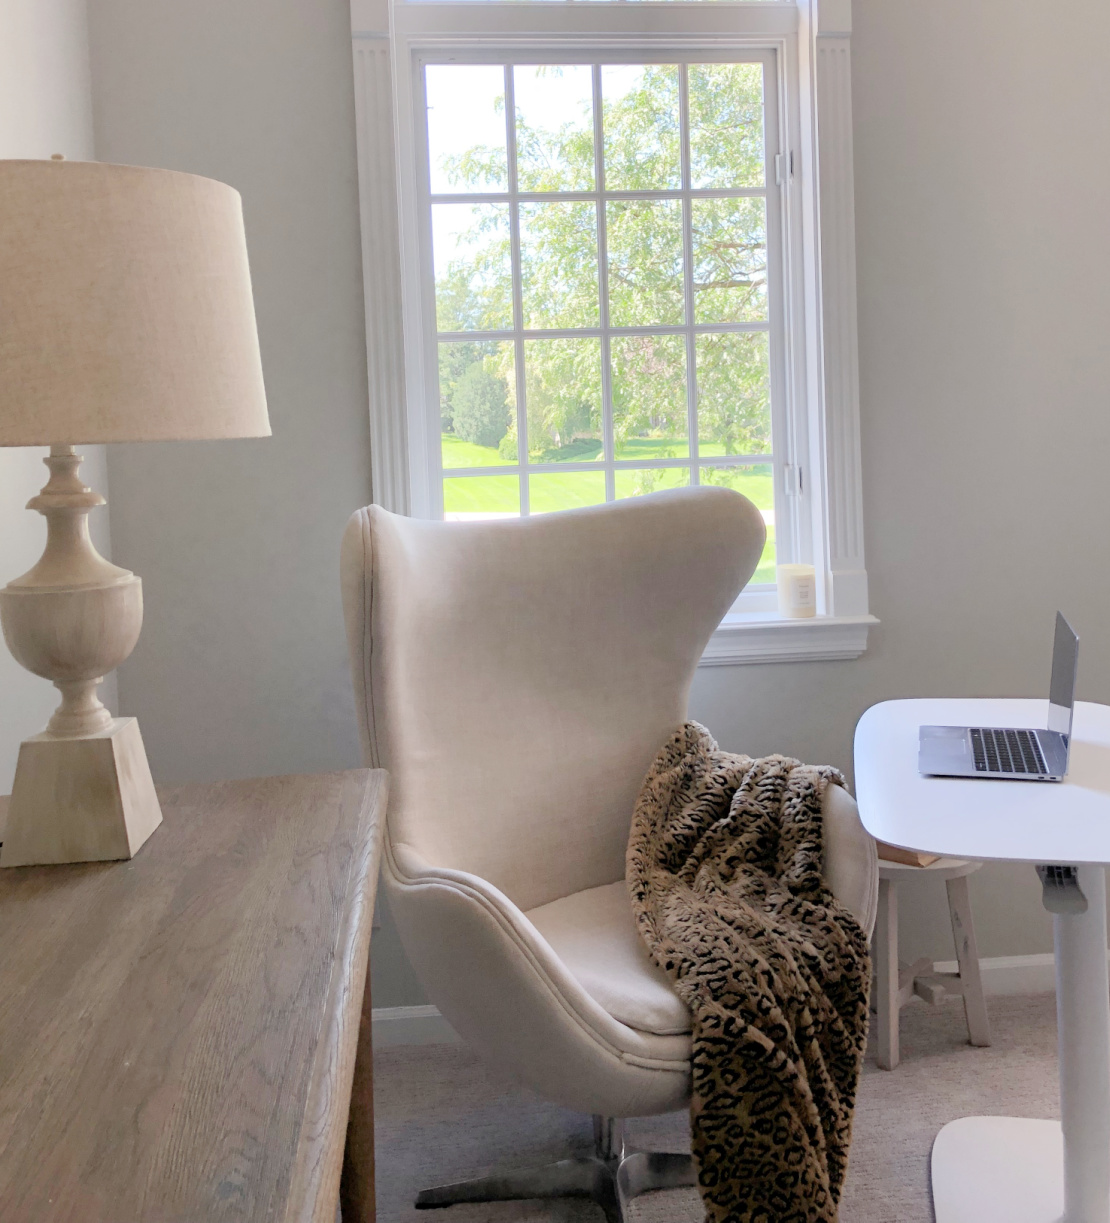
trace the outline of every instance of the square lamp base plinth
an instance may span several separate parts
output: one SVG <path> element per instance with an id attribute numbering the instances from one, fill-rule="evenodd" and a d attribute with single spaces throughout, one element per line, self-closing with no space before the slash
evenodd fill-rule
<path id="1" fill-rule="evenodd" d="M 100 733 L 74 738 L 57 738 L 42 733 L 21 743 L 0 858 L 0 867 L 131 859 L 161 822 L 161 813 L 136 718 L 121 718 Z"/>

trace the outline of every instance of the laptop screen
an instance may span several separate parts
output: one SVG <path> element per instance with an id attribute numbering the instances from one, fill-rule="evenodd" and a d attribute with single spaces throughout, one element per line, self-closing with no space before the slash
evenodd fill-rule
<path id="1" fill-rule="evenodd" d="M 1056 618 L 1049 701 L 1048 730 L 1066 735 L 1070 741 L 1077 667 L 1078 638 L 1062 614 L 1058 612 Z"/>

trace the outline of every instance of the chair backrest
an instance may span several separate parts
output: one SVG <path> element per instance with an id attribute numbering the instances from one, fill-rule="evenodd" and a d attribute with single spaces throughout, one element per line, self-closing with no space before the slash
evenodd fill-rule
<path id="1" fill-rule="evenodd" d="M 487 879 L 523 909 L 623 878 L 625 847 L 634 803 L 645 772 L 667 736 L 684 720 L 691 677 L 709 637 L 757 565 L 765 538 L 764 520 L 748 500 L 724 488 L 699 487 L 527 519 L 466 523 L 429 522 L 399 517 L 372 505 L 354 514 L 344 535 L 342 559 L 344 606 L 366 762 L 391 771 L 389 840 L 409 846 L 431 865 L 470 872 Z"/>

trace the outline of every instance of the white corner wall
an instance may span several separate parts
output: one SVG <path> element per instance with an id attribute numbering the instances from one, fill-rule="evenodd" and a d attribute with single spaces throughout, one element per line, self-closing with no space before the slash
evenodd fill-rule
<path id="1" fill-rule="evenodd" d="M 73 161 L 93 158 L 93 143 L 88 45 L 85 0 L 0 0 L 0 159 L 45 159 L 58 152 Z M 0 449 L 0 586 L 28 570 L 40 556 L 45 538 L 44 519 L 24 508 L 26 501 L 40 489 L 48 474 L 40 462 L 45 450 Z M 25 672 L 0 643 L 0 794 L 9 793 L 20 740 L 42 729 L 59 700 L 52 685 Z M 82 473 L 87 483 L 107 495 L 105 455 L 100 447 L 89 447 Z M 93 511 L 93 536 L 104 555 L 109 555 L 107 511 Z M 108 678 L 101 694 L 107 704 L 115 705 L 115 676 Z"/>

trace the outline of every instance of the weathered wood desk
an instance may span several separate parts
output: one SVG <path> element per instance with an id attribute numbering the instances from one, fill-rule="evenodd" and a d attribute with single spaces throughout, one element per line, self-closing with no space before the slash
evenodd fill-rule
<path id="1" fill-rule="evenodd" d="M 13 1223 L 333 1223 L 342 1186 L 344 1223 L 371 1223 L 373 1216 L 373 1145 L 367 964 L 387 783 L 383 771 L 355 771 L 180 787 L 160 792 L 165 821 L 131 862 L 0 869 L 0 1220 Z"/>

